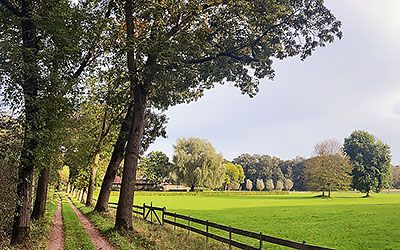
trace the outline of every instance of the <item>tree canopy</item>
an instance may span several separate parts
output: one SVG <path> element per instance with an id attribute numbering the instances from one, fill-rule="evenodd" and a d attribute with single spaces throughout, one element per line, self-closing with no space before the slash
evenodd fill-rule
<path id="1" fill-rule="evenodd" d="M 140 160 L 139 167 L 139 172 L 141 176 L 147 180 L 151 181 L 158 184 L 162 183 L 164 178 L 168 178 L 173 169 L 173 164 L 169 160 L 168 156 L 164 153 L 160 151 L 152 151 Z"/>
<path id="2" fill-rule="evenodd" d="M 367 132 L 366 131 L 356 130 L 349 137 L 345 139 L 344 148 L 345 153 L 349 156 L 352 164 L 352 174 L 353 178 L 352 183 L 353 188 L 365 193 L 368 197 L 371 191 L 379 192 L 380 190 L 388 185 L 389 177 L 389 172 L 391 157 L 390 147 Z"/>
<path id="3" fill-rule="evenodd" d="M 225 169 L 222 163 L 223 159 L 221 155 L 216 153 L 212 145 L 207 141 L 197 138 L 182 138 L 177 140 L 176 144 L 174 147 L 174 152 L 173 161 L 175 165 L 178 181 L 189 186 L 193 191 L 195 187 L 220 188 L 224 180 Z"/>

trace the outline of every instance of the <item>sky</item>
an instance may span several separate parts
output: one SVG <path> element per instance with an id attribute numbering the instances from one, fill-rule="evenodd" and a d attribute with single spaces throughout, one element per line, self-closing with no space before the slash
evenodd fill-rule
<path id="1" fill-rule="evenodd" d="M 304 62 L 297 57 L 274 62 L 276 76 L 273 81 L 265 79 L 260 81 L 260 91 L 254 99 L 241 94 L 232 84 L 220 85 L 205 93 L 204 97 L 197 102 L 171 107 L 166 113 L 169 118 L 167 128 L 168 138 L 158 138 L 148 151 L 161 150 L 171 157 L 173 153 L 173 146 L 180 137 L 198 137 L 208 140 L 225 159 L 231 160 L 243 153 L 255 153 L 272 155 L 285 159 L 291 159 L 297 156 L 310 157 L 315 144 L 326 139 L 335 139 L 342 143 L 354 130 L 361 129 L 369 132 L 386 143 L 391 147 L 393 164 L 400 164 L 400 0 L 326 0 L 326 5 L 342 23 L 343 39 L 318 50 Z"/>

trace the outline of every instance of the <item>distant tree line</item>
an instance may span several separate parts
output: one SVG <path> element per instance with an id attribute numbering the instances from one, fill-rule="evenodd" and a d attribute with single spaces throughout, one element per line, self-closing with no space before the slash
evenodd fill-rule
<path id="1" fill-rule="evenodd" d="M 241 154 L 230 162 L 223 159 L 222 155 L 217 153 L 212 145 L 208 141 L 196 138 L 180 138 L 174 147 L 175 152 L 171 163 L 165 154 L 161 152 L 152 152 L 140 160 L 139 173 L 147 179 L 159 183 L 166 181 L 189 186 L 192 191 L 197 188 L 221 190 L 246 190 L 271 191 L 276 190 L 321 191 L 323 196 L 330 196 L 332 191 L 353 189 L 365 193 L 368 197 L 371 191 L 378 192 L 385 188 L 393 187 L 400 188 L 400 168 L 391 166 L 391 156 L 389 146 L 365 131 L 354 131 L 345 141 L 343 145 L 335 140 L 325 140 L 315 145 L 313 155 L 309 158 L 297 157 L 291 160 L 283 160 L 275 156 L 256 154 Z"/>

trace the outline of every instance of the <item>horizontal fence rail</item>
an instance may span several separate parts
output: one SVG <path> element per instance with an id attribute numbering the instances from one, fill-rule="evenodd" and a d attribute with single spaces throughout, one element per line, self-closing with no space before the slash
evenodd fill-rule
<path id="1" fill-rule="evenodd" d="M 187 230 L 188 232 L 193 232 L 205 236 L 207 242 L 210 238 L 229 245 L 229 248 L 236 247 L 240 249 L 253 250 L 263 249 L 263 243 L 265 242 L 287 247 L 296 249 L 307 250 L 320 250 L 324 249 L 328 250 L 331 248 L 327 248 L 306 244 L 305 240 L 303 243 L 297 242 L 266 235 L 249 231 L 204 220 L 195 218 L 188 216 L 170 212 L 167 211 L 165 207 L 154 207 L 151 202 L 150 206 L 145 204 L 141 206 L 137 205 L 133 205 L 132 212 L 139 215 L 144 219 L 152 223 L 157 223 L 162 225 L 167 224 L 172 225 L 174 229 L 177 227 Z M 233 234 L 238 235 L 255 240 L 259 241 L 259 247 L 254 247 L 232 239 Z M 210 232 L 211 228 L 217 229 L 227 233 L 228 237 L 226 238 Z M 191 223 L 204 226 L 204 230 L 194 227 Z M 117 203 L 109 203 L 110 208 L 116 208 Z M 178 222 L 177 219 L 186 221 L 187 223 Z"/>

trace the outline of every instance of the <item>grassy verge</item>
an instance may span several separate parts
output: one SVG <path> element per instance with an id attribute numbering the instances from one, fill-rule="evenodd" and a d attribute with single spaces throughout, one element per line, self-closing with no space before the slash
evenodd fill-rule
<path id="1" fill-rule="evenodd" d="M 100 231 L 104 235 L 105 235 L 114 246 L 119 249 L 177 249 L 177 250 L 184 249 L 204 250 L 207 249 L 225 249 L 226 246 L 216 242 L 206 243 L 204 237 L 195 235 L 192 232 L 189 236 L 186 231 L 180 230 L 178 229 L 174 231 L 171 227 L 151 224 L 142 220 L 142 219 L 134 217 L 133 226 L 135 230 L 134 232 L 130 232 L 123 235 L 116 233 L 113 229 L 114 226 L 115 210 L 111 208 L 109 213 L 101 213 L 93 212 L 91 207 L 86 207 L 78 202 L 76 199 L 72 198 L 74 204 L 81 212 L 85 214 L 88 218 Z"/>
<path id="2" fill-rule="evenodd" d="M 56 211 L 57 205 L 57 197 L 53 190 L 49 190 L 46 211 L 44 216 L 38 220 L 34 221 L 32 224 L 30 235 L 30 240 L 24 244 L 16 246 L 10 249 L 46 249 L 48 244 L 48 239 L 47 237 L 49 234 L 53 224 L 54 215 Z"/>
<path id="3" fill-rule="evenodd" d="M 62 210 L 62 214 L 64 226 L 65 242 L 65 249 L 67 250 L 71 249 L 72 250 L 78 249 L 87 250 L 96 250 L 89 236 L 81 224 L 77 216 L 72 209 L 67 200 L 68 198 L 63 195 Z"/>

